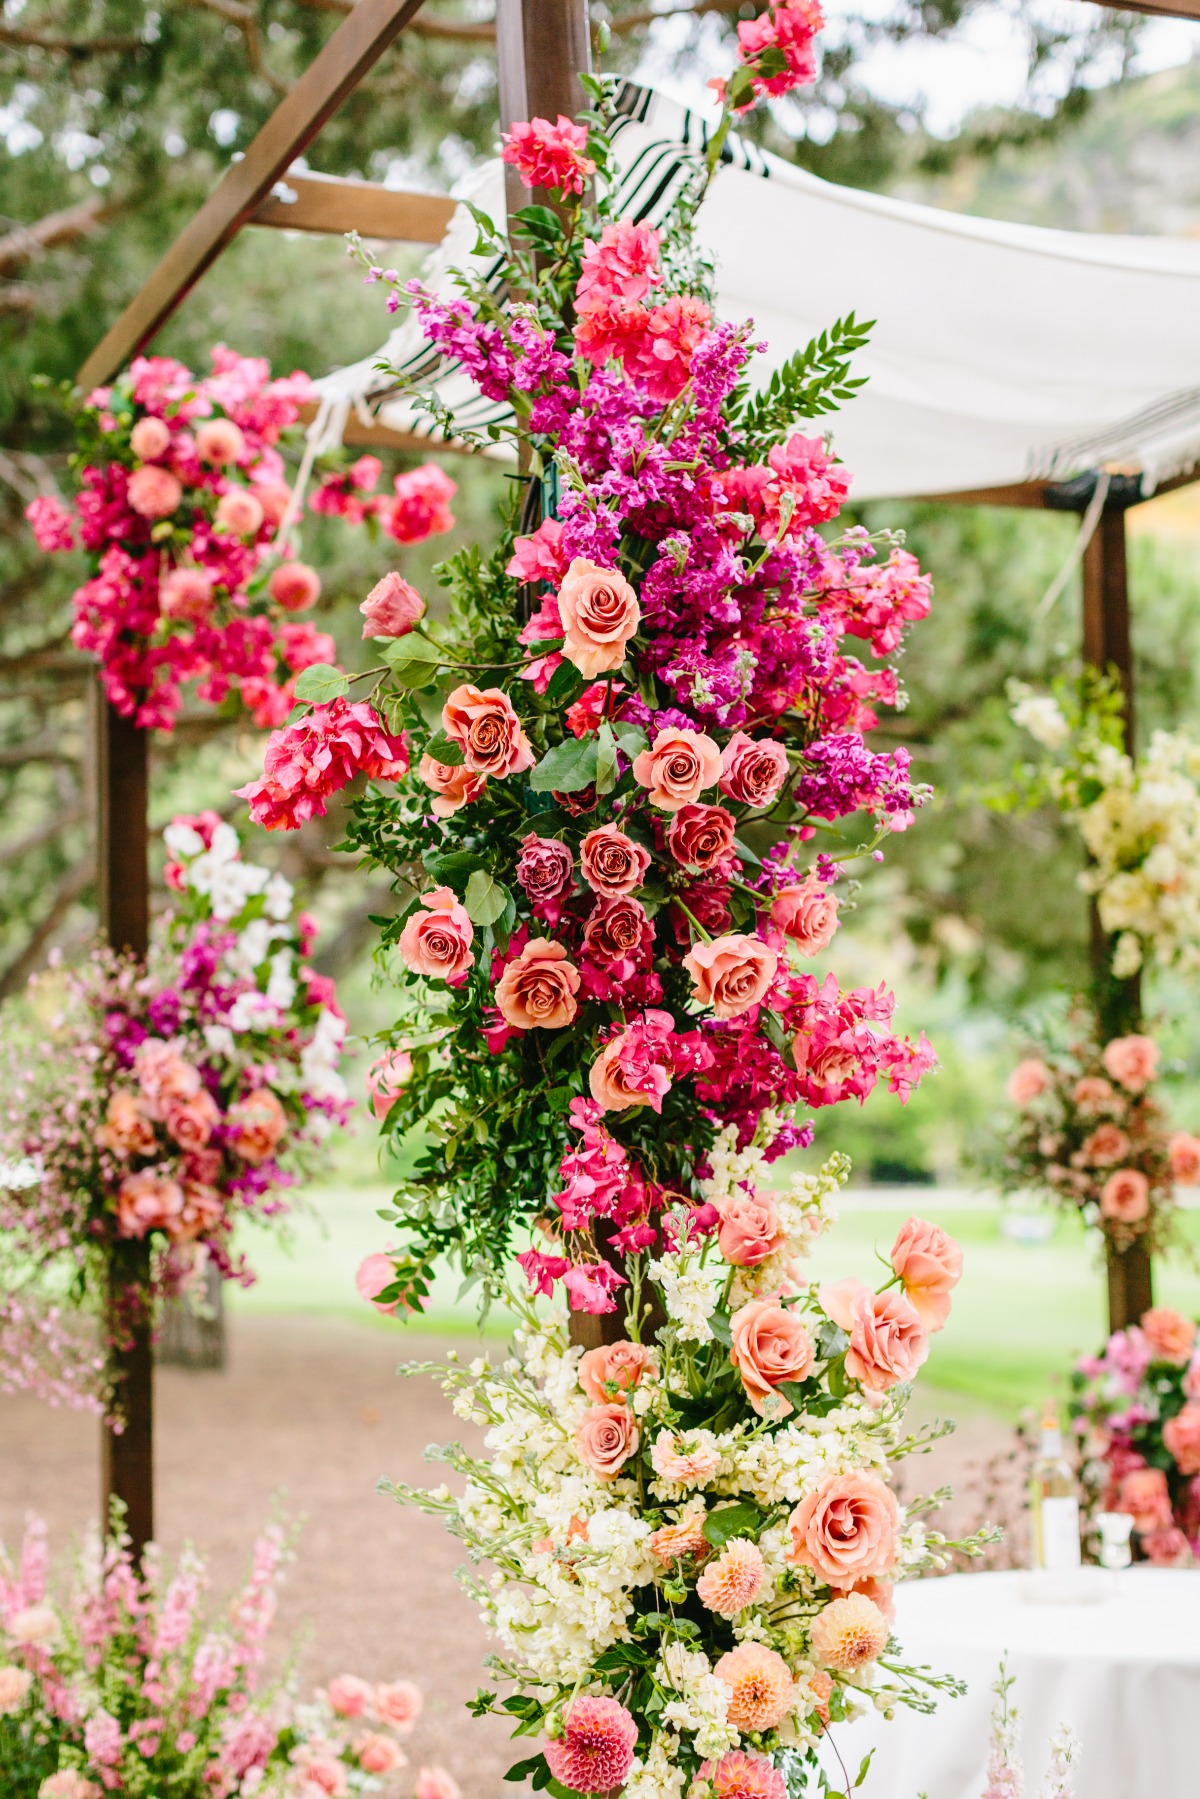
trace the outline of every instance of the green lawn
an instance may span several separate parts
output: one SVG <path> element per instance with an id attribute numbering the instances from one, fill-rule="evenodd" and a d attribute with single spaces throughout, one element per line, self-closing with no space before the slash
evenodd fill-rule
<path id="1" fill-rule="evenodd" d="M 816 1277 L 833 1279 L 852 1274 L 875 1281 L 875 1249 L 886 1255 L 899 1224 L 911 1210 L 930 1218 L 957 1237 L 966 1251 L 965 1270 L 948 1327 L 937 1338 L 925 1373 L 928 1384 L 1014 1416 L 1023 1406 L 1040 1404 L 1053 1382 L 1063 1380 L 1073 1355 L 1097 1347 L 1104 1332 L 1104 1275 L 1074 1221 L 1059 1221 L 1050 1241 L 1028 1246 L 1003 1236 L 999 1209 L 952 1191 L 918 1187 L 906 1192 L 874 1190 L 847 1199 L 842 1219 L 819 1247 L 812 1264 Z M 290 1252 L 256 1231 L 244 1243 L 261 1278 L 255 1288 L 232 1291 L 231 1303 L 236 1310 L 343 1314 L 403 1337 L 406 1325 L 380 1317 L 358 1300 L 352 1280 L 361 1257 L 389 1242 L 388 1228 L 375 1214 L 390 1196 L 383 1185 L 338 1185 L 312 1191 L 313 1214 L 298 1224 Z M 438 1280 L 421 1329 L 461 1333 L 475 1328 L 473 1296 L 458 1297 L 459 1278 L 448 1270 Z M 1158 1269 L 1156 1298 L 1200 1315 L 1200 1274 L 1177 1261 Z M 494 1314 L 488 1328 L 499 1335 L 504 1329 L 503 1318 Z M 1200 1236 L 1196 1214 L 1189 1214 L 1190 1236 Z"/>

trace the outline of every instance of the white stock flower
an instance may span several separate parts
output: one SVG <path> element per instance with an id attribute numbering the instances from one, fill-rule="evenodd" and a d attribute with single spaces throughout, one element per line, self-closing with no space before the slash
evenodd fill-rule
<path id="1" fill-rule="evenodd" d="M 709 1341 L 713 1334 L 708 1321 L 717 1304 L 719 1294 L 712 1274 L 699 1267 L 689 1268 L 687 1255 L 669 1254 L 648 1264 L 650 1276 L 660 1286 L 667 1315 L 682 1340 L 701 1342 Z"/>
<path id="2" fill-rule="evenodd" d="M 44 1179 L 44 1170 L 34 1158 L 27 1156 L 14 1160 L 0 1160 L 0 1189 L 6 1189 L 10 1191 L 25 1191 L 40 1185 Z"/>
<path id="3" fill-rule="evenodd" d="M 229 1027 L 235 1035 L 253 1031 L 267 1031 L 279 1028 L 283 1022 L 279 1009 L 266 995 L 256 990 L 248 990 L 237 995 L 227 1014 L 227 1020 Z"/>
<path id="4" fill-rule="evenodd" d="M 268 917 L 277 922 L 285 922 L 290 918 L 294 897 L 294 886 L 280 873 L 273 873 L 264 888 L 265 911 Z"/>
<path id="5" fill-rule="evenodd" d="M 636 1759 L 624 1787 L 625 1799 L 681 1799 L 687 1784 L 687 1775 L 672 1758 L 678 1740 L 672 1736 L 657 1732 L 654 1737 L 645 1759 Z"/>
<path id="6" fill-rule="evenodd" d="M 180 860 L 187 860 L 201 854 L 205 847 L 203 838 L 192 826 L 178 820 L 170 823 L 163 832 L 165 846 L 172 856 Z"/>
<path id="7" fill-rule="evenodd" d="M 297 984 L 293 971 L 293 951 L 285 946 L 276 951 L 270 958 L 270 970 L 266 992 L 268 999 L 282 1011 L 287 1011 L 293 1005 L 297 991 Z"/>
<path id="8" fill-rule="evenodd" d="M 1038 742 L 1052 751 L 1064 747 L 1071 737 L 1071 728 L 1053 696 L 1027 691 L 1011 709 L 1010 716 L 1015 724 L 1026 731 Z"/>

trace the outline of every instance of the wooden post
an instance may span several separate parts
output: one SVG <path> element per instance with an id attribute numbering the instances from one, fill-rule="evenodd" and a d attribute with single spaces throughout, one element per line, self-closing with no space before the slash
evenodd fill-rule
<path id="1" fill-rule="evenodd" d="M 1083 557 L 1083 662 L 1099 671 L 1116 673 L 1125 697 L 1125 746 L 1128 753 L 1134 753 L 1135 700 L 1130 625 L 1124 505 L 1106 505 Z M 1140 979 L 1117 980 L 1112 976 L 1109 941 L 1101 927 L 1094 902 L 1091 908 L 1091 956 L 1097 1025 L 1104 1040 L 1140 1029 L 1142 1021 Z M 1110 1332 L 1134 1324 L 1153 1303 L 1152 1263 L 1143 1238 L 1138 1238 L 1125 1252 L 1117 1253 L 1110 1240 L 1107 1245 L 1107 1277 Z"/>
<path id="2" fill-rule="evenodd" d="M 496 27 L 500 122 L 505 132 L 515 123 L 542 116 L 554 120 L 560 113 L 572 118 L 585 106 L 587 98 L 579 77 L 590 72 L 590 36 L 587 0 L 496 0 Z M 512 168 L 506 166 L 506 191 L 510 211 L 544 197 L 541 193 L 531 195 Z"/>

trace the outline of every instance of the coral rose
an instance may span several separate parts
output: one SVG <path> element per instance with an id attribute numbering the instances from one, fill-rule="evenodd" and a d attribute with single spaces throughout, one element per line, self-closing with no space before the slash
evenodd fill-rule
<path id="1" fill-rule="evenodd" d="M 733 851 L 735 822 L 731 814 L 722 807 L 700 804 L 683 805 L 675 814 L 667 833 L 667 843 L 674 858 L 681 865 L 707 871 L 721 864 Z"/>
<path id="2" fill-rule="evenodd" d="M 1168 1146 L 1168 1155 L 1171 1178 L 1176 1184 L 1187 1187 L 1200 1185 L 1200 1139 L 1185 1132 L 1176 1132 L 1171 1135 Z"/>
<path id="3" fill-rule="evenodd" d="M 616 1402 L 639 1385 L 644 1376 L 655 1371 L 656 1363 L 653 1351 L 642 1345 L 623 1340 L 588 1350 L 581 1358 L 578 1370 L 579 1384 L 590 1400 L 597 1404 Z"/>
<path id="4" fill-rule="evenodd" d="M 1113 1088 L 1109 1082 L 1100 1077 L 1084 1076 L 1076 1082 L 1072 1091 L 1074 1101 L 1081 1112 L 1095 1114 L 1110 1107 L 1115 1097 Z"/>
<path id="5" fill-rule="evenodd" d="M 630 959 L 642 959 L 648 964 L 652 953 L 653 933 L 649 918 L 643 906 L 635 899 L 629 897 L 599 898 L 585 924 L 583 935 L 584 948 L 591 960 L 604 967 Z"/>
<path id="6" fill-rule="evenodd" d="M 400 956 L 411 971 L 426 978 L 460 982 L 474 963 L 472 945 L 474 933 L 471 919 L 450 888 L 440 887 L 422 896 L 419 909 L 410 916 L 399 938 Z"/>
<path id="7" fill-rule="evenodd" d="M 562 1736 L 544 1739 L 543 1751 L 554 1780 L 573 1791 L 589 1794 L 610 1792 L 624 1783 L 632 1766 L 638 1731 L 631 1713 L 614 1698 L 585 1694 L 574 1698 L 563 1716 Z"/>
<path id="8" fill-rule="evenodd" d="M 134 425 L 130 438 L 130 445 L 135 455 L 142 461 L 153 461 L 162 456 L 170 446 L 171 434 L 165 422 L 158 417 L 146 416 Z"/>
<path id="9" fill-rule="evenodd" d="M 380 1720 L 404 1734 L 411 1730 L 420 1716 L 424 1705 L 424 1696 L 419 1686 L 408 1680 L 403 1679 L 392 1682 L 376 1684 L 373 1696 L 375 1712 Z"/>
<path id="10" fill-rule="evenodd" d="M 735 1266 L 752 1267 L 780 1251 L 788 1240 L 775 1205 L 770 1197 L 761 1193 L 749 1193 L 739 1189 L 719 1207 L 718 1243 L 722 1257 Z"/>
<path id="11" fill-rule="evenodd" d="M 447 736 L 462 749 L 465 767 L 474 772 L 501 777 L 525 771 L 533 765 L 534 754 L 510 701 L 500 689 L 481 690 L 468 682 L 450 692 L 442 711 L 442 725 Z"/>
<path id="12" fill-rule="evenodd" d="M 819 1288 L 819 1301 L 825 1313 L 849 1335 L 851 1341 L 846 1354 L 846 1373 L 859 1381 L 869 1393 L 880 1394 L 898 1383 L 911 1380 L 928 1355 L 928 1337 L 916 1309 L 908 1298 L 891 1292 L 876 1294 L 859 1280 L 851 1279 Z"/>
<path id="13" fill-rule="evenodd" d="M 1183 1475 L 1200 1475 L 1200 1404 L 1188 1400 L 1177 1414 L 1163 1425 L 1163 1442 Z"/>
<path id="14" fill-rule="evenodd" d="M 180 506 L 183 496 L 182 486 L 176 476 L 164 469 L 151 465 L 139 468 L 130 476 L 127 489 L 128 502 L 133 511 L 146 519 L 155 520 L 170 516 Z"/>
<path id="15" fill-rule="evenodd" d="M 1160 1307 L 1148 1310 L 1141 1319 L 1141 1329 L 1155 1360 L 1171 1362 L 1181 1366 L 1189 1361 L 1196 1341 L 1197 1327 L 1193 1322 L 1174 1310 Z"/>
<path id="16" fill-rule="evenodd" d="M 422 757 L 417 771 L 420 777 L 437 795 L 430 808 L 436 817 L 445 818 L 451 816 L 463 806 L 475 800 L 484 791 L 488 775 L 474 772 L 463 765 L 449 765 L 438 762 L 426 752 Z"/>
<path id="17" fill-rule="evenodd" d="M 772 1729 L 781 1724 L 795 1703 L 795 1685 L 790 1669 L 780 1654 L 758 1642 L 744 1642 L 718 1659 L 713 1674 L 729 1688 L 728 1720 L 740 1732 L 759 1732 Z"/>
<path id="18" fill-rule="evenodd" d="M 1100 1207 L 1103 1217 L 1131 1224 L 1139 1222 L 1150 1212 L 1149 1183 L 1145 1175 L 1138 1170 L 1126 1168 L 1118 1170 L 1109 1177 L 1101 1191 Z"/>
<path id="19" fill-rule="evenodd" d="M 789 1561 L 811 1567 L 821 1579 L 836 1587 L 849 1587 L 863 1580 L 887 1575 L 896 1564 L 901 1520 L 895 1496 L 876 1474 L 860 1470 L 828 1479 L 803 1498 L 789 1518 L 792 1546 Z"/>
<path id="20" fill-rule="evenodd" d="M 814 955 L 828 946 L 838 927 L 839 900 L 814 874 L 809 874 L 802 885 L 784 889 L 776 895 L 770 910 L 771 922 L 781 930 L 803 955 Z"/>
<path id="21" fill-rule="evenodd" d="M 845 1672 L 855 1670 L 877 1659 L 886 1647 L 889 1633 L 888 1623 L 877 1606 L 861 1593 L 833 1599 L 814 1619 L 811 1629 L 811 1643 L 814 1654 L 828 1667 Z"/>
<path id="22" fill-rule="evenodd" d="M 737 932 L 696 944 L 682 962 L 692 978 L 694 995 L 701 1005 L 710 1006 L 718 1019 L 728 1019 L 742 1015 L 764 998 L 778 969 L 778 954 L 758 939 Z"/>
<path id="23" fill-rule="evenodd" d="M 317 601 L 321 590 L 320 576 L 308 565 L 295 560 L 282 563 L 272 571 L 267 584 L 270 596 L 282 610 L 292 613 L 307 609 Z"/>
<path id="24" fill-rule="evenodd" d="M 230 1131 L 230 1145 L 239 1156 L 254 1165 L 261 1164 L 273 1154 L 288 1129 L 286 1113 L 276 1094 L 268 1087 L 255 1088 L 229 1108 L 227 1121 Z"/>
<path id="25" fill-rule="evenodd" d="M 10 1665 L 0 1666 L 0 1716 L 13 1715 L 22 1708 L 32 1683 L 33 1677 L 29 1671 Z"/>
<path id="26" fill-rule="evenodd" d="M 203 1148 L 208 1142 L 221 1116 L 219 1108 L 206 1089 L 202 1088 L 189 1099 L 168 1107 L 165 1122 L 169 1134 L 182 1149 L 191 1151 Z"/>
<path id="27" fill-rule="evenodd" d="M 417 590 L 398 573 L 389 571 L 373 587 L 359 608 L 364 620 L 361 636 L 365 639 L 395 639 L 409 634 L 424 615 L 426 609 L 424 599 Z"/>
<path id="28" fill-rule="evenodd" d="M 1157 1045 L 1149 1036 L 1133 1033 L 1110 1041 L 1104 1048 L 1101 1059 L 1107 1073 L 1130 1092 L 1141 1093 L 1156 1076 L 1160 1053 Z"/>
<path id="29" fill-rule="evenodd" d="M 1050 1070 L 1040 1058 L 1028 1058 L 1017 1064 L 1010 1075 L 1005 1087 L 1005 1093 L 1010 1102 L 1022 1108 L 1027 1106 L 1050 1087 L 1052 1079 Z"/>
<path id="30" fill-rule="evenodd" d="M 1129 1152 L 1130 1140 L 1124 1131 L 1114 1123 L 1107 1122 L 1099 1125 L 1088 1137 L 1081 1146 L 1082 1156 L 1096 1166 L 1110 1166 L 1122 1160 Z"/>
<path id="31" fill-rule="evenodd" d="M 651 859 L 649 851 L 615 826 L 609 825 L 590 831 L 580 844 L 580 870 L 589 887 L 604 897 L 616 897 L 630 894 L 643 883 Z"/>
<path id="32" fill-rule="evenodd" d="M 892 1267 L 926 1332 L 932 1332 L 943 1328 L 950 1311 L 950 1294 L 961 1278 L 964 1255 L 959 1245 L 937 1226 L 912 1216 L 901 1228 L 893 1245 L 890 1257 Z"/>
<path id="33" fill-rule="evenodd" d="M 255 536 L 264 522 L 264 511 L 259 499 L 247 489 L 238 487 L 224 494 L 219 501 L 216 510 L 216 524 L 222 529 L 236 536 L 245 537 Z"/>
<path id="34" fill-rule="evenodd" d="M 721 755 L 720 789 L 734 801 L 759 810 L 771 805 L 780 793 L 788 775 L 788 757 L 783 745 L 770 739 L 755 740 L 739 730 L 727 743 Z"/>
<path id="35" fill-rule="evenodd" d="M 573 1021 L 578 1010 L 575 996 L 581 979 L 562 945 L 545 938 L 535 938 L 528 941 L 517 958 L 508 964 L 494 990 L 495 1003 L 506 1022 L 518 1029 L 561 1029 Z"/>
<path id="36" fill-rule="evenodd" d="M 116 1197 L 116 1213 L 118 1233 L 120 1237 L 142 1239 L 152 1230 L 169 1231 L 183 1212 L 184 1198 L 182 1188 L 177 1182 L 147 1169 L 124 1177 L 118 1189 Z"/>
<path id="37" fill-rule="evenodd" d="M 356 1676 L 347 1674 L 335 1677 L 330 1681 L 326 1690 L 326 1696 L 331 1709 L 339 1716 L 351 1718 L 363 1715 L 371 1701 L 373 1688 L 370 1683 Z"/>
<path id="38" fill-rule="evenodd" d="M 181 566 L 170 571 L 161 584 L 159 594 L 160 611 L 165 617 L 190 622 L 199 622 L 207 618 L 212 608 L 213 582 L 208 572 L 193 566 Z"/>
<path id="39" fill-rule="evenodd" d="M 558 840 L 541 838 L 531 831 L 523 839 L 516 869 L 516 878 L 531 902 L 535 904 L 555 900 L 571 892 L 573 885 L 574 862 L 569 846 Z"/>
<path id="40" fill-rule="evenodd" d="M 731 1620 L 758 1596 L 765 1582 L 765 1564 L 763 1556 L 756 1544 L 744 1538 L 731 1538 L 718 1557 L 708 1565 L 697 1584 L 697 1595 L 706 1608 Z"/>
<path id="41" fill-rule="evenodd" d="M 1119 1488 L 1116 1509 L 1132 1516 L 1135 1528 L 1141 1533 L 1148 1533 L 1172 1522 L 1172 1511 L 1166 1476 L 1162 1469 L 1146 1467 L 1132 1470 L 1122 1477 Z"/>
<path id="42" fill-rule="evenodd" d="M 216 418 L 200 423 L 195 434 L 195 447 L 198 458 L 211 466 L 221 466 L 241 461 L 246 453 L 246 442 L 242 431 L 234 421 L 226 418 Z"/>
<path id="43" fill-rule="evenodd" d="M 360 1740 L 355 1749 L 360 1768 L 371 1774 L 387 1774 L 404 1765 L 406 1757 L 394 1738 L 381 1732 L 370 1732 Z"/>
<path id="44" fill-rule="evenodd" d="M 105 1122 L 95 1133 L 95 1140 L 98 1146 L 124 1158 L 134 1155 L 148 1156 L 155 1149 L 156 1139 L 152 1124 L 145 1116 L 137 1097 L 128 1091 L 118 1089 L 110 1097 Z"/>
<path id="45" fill-rule="evenodd" d="M 721 756 L 717 745 L 706 735 L 685 727 L 669 727 L 659 731 L 652 746 L 635 758 L 632 767 L 635 780 L 649 791 L 650 803 L 661 809 L 673 812 L 697 801 L 704 790 L 716 784 L 721 774 Z"/>
<path id="46" fill-rule="evenodd" d="M 755 1299 L 738 1309 L 730 1319 L 732 1362 L 737 1369 L 752 1407 L 760 1416 L 785 1417 L 794 1409 L 789 1400 L 775 1390 L 781 1383 L 804 1381 L 812 1371 L 814 1354 L 811 1338 L 799 1318 L 773 1300 Z"/>
<path id="47" fill-rule="evenodd" d="M 624 660 L 628 642 L 636 635 L 640 622 L 640 608 L 635 590 L 618 572 L 602 569 L 586 558 L 575 558 L 570 564 L 558 590 L 558 608 L 564 631 L 563 656 L 588 678 L 618 669 Z"/>
<path id="48" fill-rule="evenodd" d="M 639 1439 L 638 1427 L 629 1409 L 622 1404 L 604 1403 L 590 1405 L 576 1428 L 576 1446 L 581 1459 L 602 1480 L 614 1479 L 637 1448 Z"/>

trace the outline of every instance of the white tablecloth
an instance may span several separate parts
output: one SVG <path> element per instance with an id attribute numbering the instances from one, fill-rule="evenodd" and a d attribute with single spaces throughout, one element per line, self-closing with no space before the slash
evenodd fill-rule
<path id="1" fill-rule="evenodd" d="M 1039 1793 L 1048 1757 L 1048 1739 L 1060 1723 L 1068 1724 L 1080 1739 L 1082 1754 L 1077 1789 L 1081 1799 L 1185 1799 L 1200 1792 L 1200 1572 L 1137 1568 L 1116 1576 L 1086 1568 L 1068 1590 L 1103 1594 L 1096 1603 L 1031 1603 L 1037 1577 L 1017 1572 L 967 1574 L 906 1584 L 898 1590 L 896 1630 L 905 1660 L 955 1674 L 969 1684 L 965 1698 L 942 1697 L 930 1718 L 899 1708 L 893 1722 L 872 1718 L 834 1728 L 834 1739 L 852 1777 L 869 1746 L 878 1746 L 861 1799 L 979 1799 L 984 1790 L 992 1685 L 1002 1654 L 1016 1682 L 1011 1694 L 1021 1714 L 1021 1743 L 1028 1791 Z"/>

